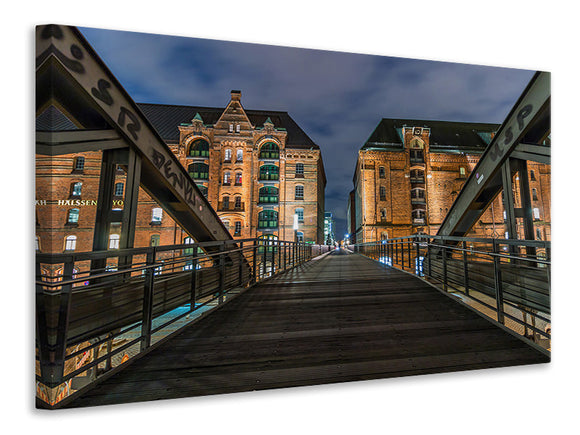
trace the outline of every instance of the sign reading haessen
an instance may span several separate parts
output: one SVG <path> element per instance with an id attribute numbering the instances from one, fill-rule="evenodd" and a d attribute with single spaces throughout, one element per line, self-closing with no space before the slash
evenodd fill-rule
<path id="1" fill-rule="evenodd" d="M 35 202 L 35 206 L 47 205 L 70 206 L 97 206 L 97 200 L 86 200 L 74 199 L 44 200 L 40 200 L 36 199 Z M 112 200 L 112 207 L 122 207 L 124 204 L 124 200 Z"/>

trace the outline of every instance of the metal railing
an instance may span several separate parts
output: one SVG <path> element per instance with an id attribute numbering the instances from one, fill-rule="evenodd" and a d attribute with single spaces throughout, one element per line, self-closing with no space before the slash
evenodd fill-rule
<path id="1" fill-rule="evenodd" d="M 36 254 L 36 305 L 37 327 L 36 362 L 37 396 L 41 406 L 53 407 L 104 375 L 115 371 L 129 360 L 148 351 L 155 345 L 210 311 L 220 306 L 253 284 L 295 267 L 328 250 L 326 246 L 265 239 L 248 239 L 92 252 L 56 254 Z"/>
<path id="2" fill-rule="evenodd" d="M 550 350 L 551 330 L 551 305 L 550 300 L 551 242 L 503 239 L 491 239 L 441 236 L 414 235 L 351 246 L 352 250 L 389 266 L 398 268 L 411 273 L 437 286 L 443 291 L 453 294 L 467 304 L 546 349 Z"/>

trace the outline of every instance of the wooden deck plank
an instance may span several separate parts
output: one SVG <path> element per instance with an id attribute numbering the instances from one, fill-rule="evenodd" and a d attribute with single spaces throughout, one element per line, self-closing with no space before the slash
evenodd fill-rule
<path id="1" fill-rule="evenodd" d="M 237 392 L 305 385 L 351 381 L 547 362 L 549 358 L 416 278 L 358 255 L 333 255 L 314 261 L 257 285 L 212 314 L 70 403 L 67 407 L 77 407 Z"/>

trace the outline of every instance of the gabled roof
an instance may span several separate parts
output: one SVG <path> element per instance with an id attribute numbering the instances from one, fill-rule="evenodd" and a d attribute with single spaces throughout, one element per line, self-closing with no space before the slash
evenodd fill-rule
<path id="1" fill-rule="evenodd" d="M 171 105 L 143 103 L 138 103 L 139 108 L 166 142 L 177 142 L 179 138 L 178 125 L 188 123 L 197 115 L 201 116 L 205 125 L 212 125 L 217 122 L 224 110 L 223 108 Z M 286 130 L 287 134 L 286 146 L 290 148 L 303 149 L 320 149 L 304 131 L 303 131 L 287 112 L 255 110 L 244 110 L 251 123 L 256 127 L 262 127 L 268 118 L 273 123 L 275 128 L 282 128 Z"/>
<path id="2" fill-rule="evenodd" d="M 57 108 L 53 105 L 49 105 L 36 119 L 36 131 L 61 131 L 76 130 L 77 128 L 75 124 Z"/>
<path id="3" fill-rule="evenodd" d="M 377 148 L 389 151 L 403 150 L 402 127 L 426 127 L 430 129 L 429 148 L 434 152 L 472 151 L 483 152 L 489 143 L 486 139 L 491 138 L 491 133 L 499 130 L 500 124 L 441 121 L 403 119 L 389 119 L 383 118 L 361 149 Z"/>

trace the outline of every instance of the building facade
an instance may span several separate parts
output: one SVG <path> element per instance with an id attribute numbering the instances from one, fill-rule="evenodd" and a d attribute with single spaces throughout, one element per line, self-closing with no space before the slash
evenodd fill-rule
<path id="1" fill-rule="evenodd" d="M 351 237 L 360 243 L 421 233 L 435 235 L 464 184 L 500 125 L 494 124 L 392 119 L 383 119 L 359 151 L 353 180 L 354 189 L 349 196 L 348 212 Z M 550 240 L 550 165 L 528 162 L 528 168 L 534 219 L 534 232 L 536 240 Z M 470 232 L 470 236 L 496 238 L 510 237 L 505 231 L 502 194 L 497 196 Z M 523 238 L 523 224 L 518 230 L 518 238 Z M 515 198 L 521 197 L 514 191 Z"/>
<path id="2" fill-rule="evenodd" d="M 232 91 L 230 100 L 225 109 L 151 104 L 138 104 L 141 110 L 189 173 L 235 239 L 260 237 L 294 240 L 294 214 L 299 222 L 296 237 L 307 242 L 324 243 L 324 192 L 326 181 L 320 149 L 286 112 L 260 111 L 245 111 L 241 104 L 241 91 Z M 53 156 L 36 155 L 36 249 L 40 252 L 53 253 L 92 250 L 102 156 L 101 151 Z M 134 247 L 189 243 L 193 241 L 148 193 L 140 187 Z M 78 124 L 51 105 L 37 119 L 37 131 L 75 130 Z M 123 209 L 125 172 L 120 166 L 116 174 L 111 214 Z M 121 223 L 112 221 L 109 237 L 109 249 L 119 249 Z"/>
<path id="3" fill-rule="evenodd" d="M 324 240 L 326 245 L 334 245 L 336 240 L 335 235 L 334 221 L 333 216 L 331 212 L 324 212 Z"/>

